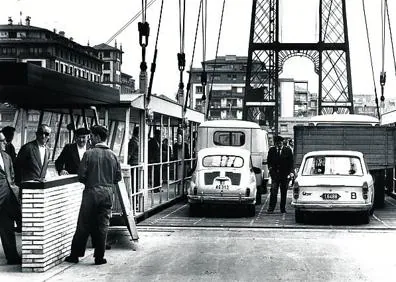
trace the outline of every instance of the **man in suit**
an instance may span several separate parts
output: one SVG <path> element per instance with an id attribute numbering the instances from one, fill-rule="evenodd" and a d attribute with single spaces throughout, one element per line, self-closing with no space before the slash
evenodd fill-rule
<path id="1" fill-rule="evenodd" d="M 279 187 L 281 192 L 281 196 L 280 209 L 281 213 L 286 213 L 286 201 L 289 177 L 293 170 L 293 155 L 291 150 L 288 146 L 283 146 L 283 138 L 280 136 L 275 136 L 274 139 L 275 146 L 273 146 L 269 149 L 268 156 L 268 165 L 269 171 L 271 178 L 272 183 L 270 193 L 270 201 L 267 213 L 272 213 L 275 208 L 277 200 L 278 189 Z"/>
<path id="2" fill-rule="evenodd" d="M 82 198 L 76 230 L 72 242 L 70 255 L 64 260 L 71 263 L 79 263 L 79 257 L 84 257 L 88 236 L 90 235 L 95 249 L 94 253 L 95 263 L 97 265 L 108 263 L 104 257 L 105 251 L 105 243 L 110 219 L 112 203 L 113 187 L 122 179 L 121 174 L 121 167 L 116 155 L 105 143 L 108 136 L 108 132 L 106 128 L 99 125 L 94 125 L 91 130 L 91 140 L 93 147 L 85 153 L 81 161 L 78 173 L 79 181 L 85 185 Z"/>
<path id="3" fill-rule="evenodd" d="M 61 153 L 55 162 L 55 166 L 58 173 L 60 175 L 77 174 L 80 162 L 87 148 L 87 143 L 89 136 L 90 131 L 85 128 L 80 128 L 75 131 L 75 143 L 67 144 L 63 149 Z"/>
<path id="4" fill-rule="evenodd" d="M 21 264 L 21 258 L 17 252 L 15 235 L 14 230 L 14 221 L 21 221 L 21 211 L 19 202 L 17 200 L 16 190 L 19 188 L 14 185 L 14 172 L 11 158 L 5 151 L 6 140 L 4 135 L 0 132 L 0 236 L 5 255 L 7 260 L 7 264 Z"/>
<path id="5" fill-rule="evenodd" d="M 5 152 L 11 157 L 13 164 L 15 164 L 16 154 L 15 148 L 13 144 L 12 143 L 13 137 L 14 139 L 15 128 L 10 126 L 5 126 L 1 131 L 4 135 L 6 139 Z"/>
<path id="6" fill-rule="evenodd" d="M 42 180 L 45 178 L 49 161 L 50 154 L 49 149 L 46 145 L 50 137 L 51 129 L 48 125 L 44 124 L 40 124 L 36 132 L 36 139 L 23 145 L 19 151 L 16 159 L 15 166 L 15 179 L 17 184 L 24 181 L 33 180 Z"/>

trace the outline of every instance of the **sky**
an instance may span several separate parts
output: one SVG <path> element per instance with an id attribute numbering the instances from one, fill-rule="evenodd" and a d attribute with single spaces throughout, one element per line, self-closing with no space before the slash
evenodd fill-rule
<path id="1" fill-rule="evenodd" d="M 126 23 L 141 10 L 142 0 L 114 0 L 110 1 L 82 0 L 2 0 L 2 7 L 0 11 L 0 23 L 6 24 L 10 15 L 16 24 L 22 18 L 23 23 L 26 16 L 31 16 L 31 25 L 51 30 L 64 31 L 67 37 L 72 37 L 75 42 L 85 46 L 89 41 L 90 46 L 106 42 Z M 179 74 L 177 63 L 177 54 L 180 50 L 179 21 L 179 0 L 164 0 L 161 28 L 158 39 L 158 52 L 152 93 L 162 94 L 174 98 L 178 88 Z M 354 94 L 375 94 L 362 6 L 362 0 L 346 0 L 351 58 L 352 84 Z M 252 1 L 242 0 L 226 0 L 218 53 L 219 56 L 229 55 L 248 56 L 248 51 Z M 317 42 L 317 12 L 319 0 L 280 0 L 281 42 Z M 142 57 L 137 24 L 143 19 L 140 17 L 116 38 L 118 47 L 121 43 L 124 53 L 123 58 L 122 71 L 135 77 L 137 88 Z M 381 0 L 364 0 L 366 10 L 377 91 L 380 96 L 379 74 L 382 68 L 381 31 Z M 186 0 L 185 48 L 186 60 L 186 71 L 191 66 L 200 68 L 203 57 L 202 30 L 198 32 L 194 61 L 192 59 L 194 37 L 199 5 L 199 0 Z M 286 61 L 281 77 L 293 78 L 297 80 L 308 80 L 310 92 L 317 92 L 318 83 L 313 64 L 309 59 L 295 57 Z M 206 60 L 215 59 L 223 0 L 208 0 Z M 146 19 L 151 28 L 146 58 L 149 69 L 152 62 L 160 12 L 161 0 L 157 0 L 147 11 Z M 396 97 L 396 79 L 395 68 L 391 50 L 389 31 L 386 32 L 385 69 L 387 73 L 387 81 L 385 87 L 385 97 Z M 396 0 L 388 0 L 392 31 L 396 35 Z M 185 71 L 183 82 L 187 83 L 188 75 Z M 114 46 L 114 40 L 109 44 Z"/>

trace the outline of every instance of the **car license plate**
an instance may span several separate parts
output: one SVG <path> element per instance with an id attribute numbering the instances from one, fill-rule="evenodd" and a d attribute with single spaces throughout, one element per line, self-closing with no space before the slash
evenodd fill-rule
<path id="1" fill-rule="evenodd" d="M 218 184 L 217 186 L 216 184 L 216 189 L 225 190 L 229 190 L 229 185 L 223 184 Z"/>
<path id="2" fill-rule="evenodd" d="M 323 193 L 321 196 L 323 200 L 338 200 L 341 196 L 337 193 Z"/>

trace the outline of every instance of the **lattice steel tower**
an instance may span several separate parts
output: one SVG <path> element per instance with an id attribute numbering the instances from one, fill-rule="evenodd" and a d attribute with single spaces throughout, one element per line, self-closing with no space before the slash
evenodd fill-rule
<path id="1" fill-rule="evenodd" d="M 243 119 L 248 120 L 259 121 L 273 127 L 278 133 L 279 95 L 279 75 L 282 71 L 284 62 L 289 58 L 295 56 L 303 56 L 312 60 L 315 71 L 318 75 L 319 86 L 318 93 L 318 114 L 337 112 L 344 113 L 353 113 L 353 102 L 347 22 L 345 0 L 319 0 L 319 38 L 317 43 L 286 43 L 280 42 L 279 33 L 279 0 L 253 0 L 246 81 L 246 89 L 244 102 Z"/>

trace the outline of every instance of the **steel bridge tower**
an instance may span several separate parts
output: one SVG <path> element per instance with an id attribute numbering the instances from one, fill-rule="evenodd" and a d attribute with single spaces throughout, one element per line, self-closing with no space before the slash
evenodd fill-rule
<path id="1" fill-rule="evenodd" d="M 303 56 L 312 60 L 315 72 L 318 76 L 318 113 L 322 114 L 335 112 L 344 113 L 353 113 L 353 102 L 348 35 L 345 0 L 319 0 L 319 37 L 317 43 L 286 43 L 280 42 L 279 33 L 280 29 L 279 18 L 279 0 L 253 0 L 248 56 L 243 116 L 243 120 L 259 121 L 260 124 L 265 124 L 273 128 L 276 134 L 278 130 L 279 102 L 279 76 L 283 69 L 284 62 L 294 56 Z"/>

